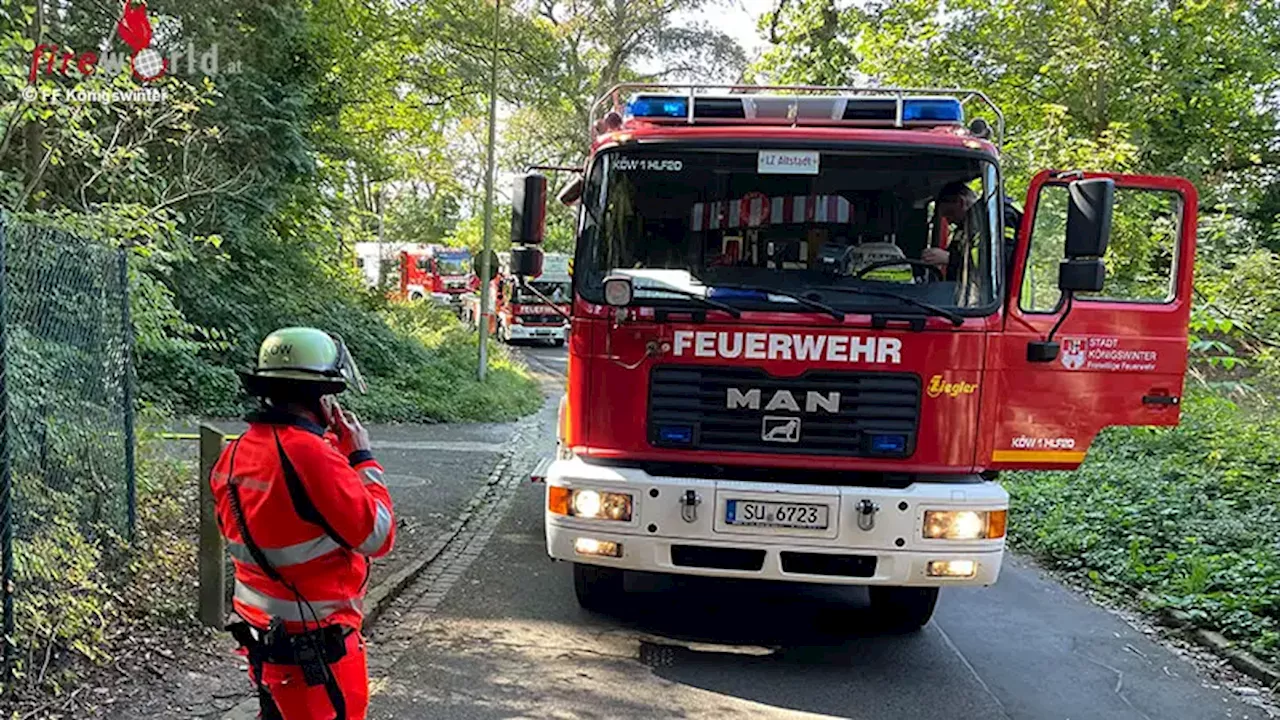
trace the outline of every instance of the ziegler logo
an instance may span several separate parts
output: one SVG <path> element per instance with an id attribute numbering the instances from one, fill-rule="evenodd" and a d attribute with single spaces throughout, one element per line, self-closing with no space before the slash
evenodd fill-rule
<path id="1" fill-rule="evenodd" d="M 783 443 L 799 443 L 800 437 L 801 419 L 797 417 L 775 416 L 764 416 L 762 420 L 762 427 L 761 436 L 763 441 Z"/>
<path id="2" fill-rule="evenodd" d="M 960 395 L 970 395 L 974 393 L 978 386 L 976 383 L 967 383 L 962 381 L 956 382 L 951 382 L 945 381 L 941 375 L 934 375 L 931 380 L 926 392 L 930 398 L 937 398 L 943 396 L 954 398 Z"/>
<path id="3" fill-rule="evenodd" d="M 829 414 L 838 414 L 840 410 L 840 392 L 821 393 L 809 390 L 805 396 L 804 413 L 814 413 L 820 410 Z M 760 389 L 751 389 L 744 391 L 738 388 L 728 388 L 725 405 L 729 409 L 746 409 L 757 410 L 761 409 L 762 393 Z M 777 390 L 764 407 L 765 412 L 783 410 L 793 412 L 801 412 L 801 407 L 793 394 L 786 390 Z M 799 418 L 771 418 L 775 420 L 796 419 L 796 433 L 798 438 Z"/>

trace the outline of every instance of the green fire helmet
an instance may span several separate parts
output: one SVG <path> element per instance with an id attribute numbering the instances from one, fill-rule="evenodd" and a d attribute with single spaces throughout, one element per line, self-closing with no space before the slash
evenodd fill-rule
<path id="1" fill-rule="evenodd" d="M 337 394 L 351 387 L 363 394 L 367 387 L 354 360 L 340 336 L 333 336 L 318 329 L 306 327 L 291 327 L 273 331 L 261 344 L 256 368 L 251 372 L 241 374 L 249 393 L 260 396 L 269 394 L 272 388 L 291 386 L 295 388 L 313 390 L 319 395 Z"/>

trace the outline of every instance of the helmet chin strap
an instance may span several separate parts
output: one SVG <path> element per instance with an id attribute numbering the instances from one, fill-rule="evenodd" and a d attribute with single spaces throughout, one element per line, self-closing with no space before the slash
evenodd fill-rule
<path id="1" fill-rule="evenodd" d="M 322 396 L 317 396 L 314 400 L 306 401 L 294 400 L 284 404 L 277 404 L 269 398 L 263 398 L 264 404 L 274 409 L 294 413 L 300 410 L 311 417 L 318 425 L 327 428 L 331 423 L 330 413 L 326 409 L 321 399 Z"/>

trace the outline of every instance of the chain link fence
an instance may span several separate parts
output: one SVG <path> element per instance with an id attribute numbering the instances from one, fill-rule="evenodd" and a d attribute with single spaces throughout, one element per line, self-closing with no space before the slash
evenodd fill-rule
<path id="1" fill-rule="evenodd" d="M 116 540 L 131 538 L 135 520 L 132 333 L 128 302 L 127 251 L 58 231 L 31 226 L 0 212 L 0 553 L 3 557 L 3 606 L 5 665 L 8 670 L 16 636 L 33 632 L 20 624 L 40 619 L 44 607 L 75 587 L 75 568 L 108 561 Z"/>

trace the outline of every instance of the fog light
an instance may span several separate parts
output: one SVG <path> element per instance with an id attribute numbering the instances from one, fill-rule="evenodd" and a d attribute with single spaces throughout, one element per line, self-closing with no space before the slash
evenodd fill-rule
<path id="1" fill-rule="evenodd" d="M 924 516 L 923 537 L 929 539 L 964 540 L 995 539 L 1003 537 L 1005 533 L 1007 510 L 978 511 L 970 510 L 953 510 L 949 511 L 926 511 Z"/>
<path id="2" fill-rule="evenodd" d="M 972 560 L 951 560 L 949 561 L 929 561 L 927 568 L 927 575 L 931 577 L 943 577 L 964 578 L 973 577 L 976 573 L 976 562 Z"/>
<path id="3" fill-rule="evenodd" d="M 582 555 L 605 556 L 618 558 L 622 557 L 622 544 L 612 541 L 604 541 L 591 538 L 576 538 L 574 545 L 575 553 Z"/>

